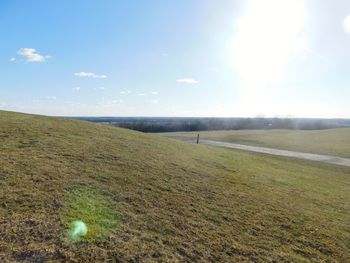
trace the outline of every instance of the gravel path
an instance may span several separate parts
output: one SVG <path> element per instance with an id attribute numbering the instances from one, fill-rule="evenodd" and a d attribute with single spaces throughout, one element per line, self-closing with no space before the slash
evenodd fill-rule
<path id="1" fill-rule="evenodd" d="M 216 141 L 201 139 L 200 144 L 210 145 L 211 146 L 243 150 L 255 152 L 268 154 L 280 156 L 290 157 L 309 160 L 316 161 L 333 164 L 345 166 L 350 166 L 350 158 L 343 158 L 335 156 L 315 154 L 299 152 L 262 147 L 245 145 L 239 144 L 231 143 Z M 177 136 L 172 138 L 193 143 L 197 143 L 193 138 Z"/>

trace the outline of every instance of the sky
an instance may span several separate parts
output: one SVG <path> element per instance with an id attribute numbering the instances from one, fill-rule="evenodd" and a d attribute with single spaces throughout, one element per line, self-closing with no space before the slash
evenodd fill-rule
<path id="1" fill-rule="evenodd" d="M 313 0 L 126 0 L 55 0 L 51 1 L 43 0 L 1 0 L 0 5 L 0 109 L 55 116 L 172 116 L 227 117 L 297 117 L 350 118 L 350 0 L 323 1 Z"/>

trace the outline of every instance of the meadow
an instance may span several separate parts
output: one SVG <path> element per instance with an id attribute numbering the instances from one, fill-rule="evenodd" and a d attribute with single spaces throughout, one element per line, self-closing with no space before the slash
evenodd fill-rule
<path id="1" fill-rule="evenodd" d="M 284 262 L 350 262 L 350 168 L 233 150 L 227 150 L 177 141 L 160 136 L 79 121 L 7 112 L 0 112 L 0 262 L 188 262 L 269 262 L 273 261 Z M 70 240 L 67 234 L 72 220 L 83 220 L 88 228 L 87 235 L 77 240 Z"/>
<path id="2" fill-rule="evenodd" d="M 204 139 L 227 142 L 249 145 L 273 148 L 311 153 L 331 155 L 350 158 L 350 128 L 334 128 L 336 129 L 312 130 L 241 130 L 222 131 L 188 132 L 164 133 L 162 134 L 168 137 L 175 137 L 196 138 L 198 133 L 200 134 L 200 138 Z"/>

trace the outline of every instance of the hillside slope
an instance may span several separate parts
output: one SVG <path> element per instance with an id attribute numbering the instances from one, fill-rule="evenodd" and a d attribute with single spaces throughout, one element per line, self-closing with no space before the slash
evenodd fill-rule
<path id="1" fill-rule="evenodd" d="M 76 121 L 6 112 L 0 112 L 0 262 L 16 261 L 37 262 L 96 262 L 108 260 L 118 262 L 185 262 L 202 261 L 225 262 L 250 261 L 260 262 L 273 261 L 350 261 L 350 169 L 335 166 L 188 144 L 165 138 L 126 130 Z M 67 232 L 73 219 L 85 221 L 89 230 L 86 236 L 77 241 L 70 240 Z"/>

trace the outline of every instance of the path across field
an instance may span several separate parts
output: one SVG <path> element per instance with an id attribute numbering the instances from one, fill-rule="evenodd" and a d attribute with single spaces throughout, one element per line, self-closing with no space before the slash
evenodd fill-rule
<path id="1" fill-rule="evenodd" d="M 211 140 L 201 139 L 199 144 L 203 144 L 218 147 L 226 148 L 237 149 L 255 152 L 268 154 L 280 156 L 290 157 L 309 160 L 316 161 L 333 164 L 345 166 L 350 166 L 350 158 L 343 158 L 335 156 L 315 154 L 300 152 L 293 151 L 283 150 L 272 148 L 253 146 L 225 142 L 215 141 Z M 196 143 L 196 139 L 188 137 L 176 136 L 170 136 L 172 138 L 193 143 Z"/>

